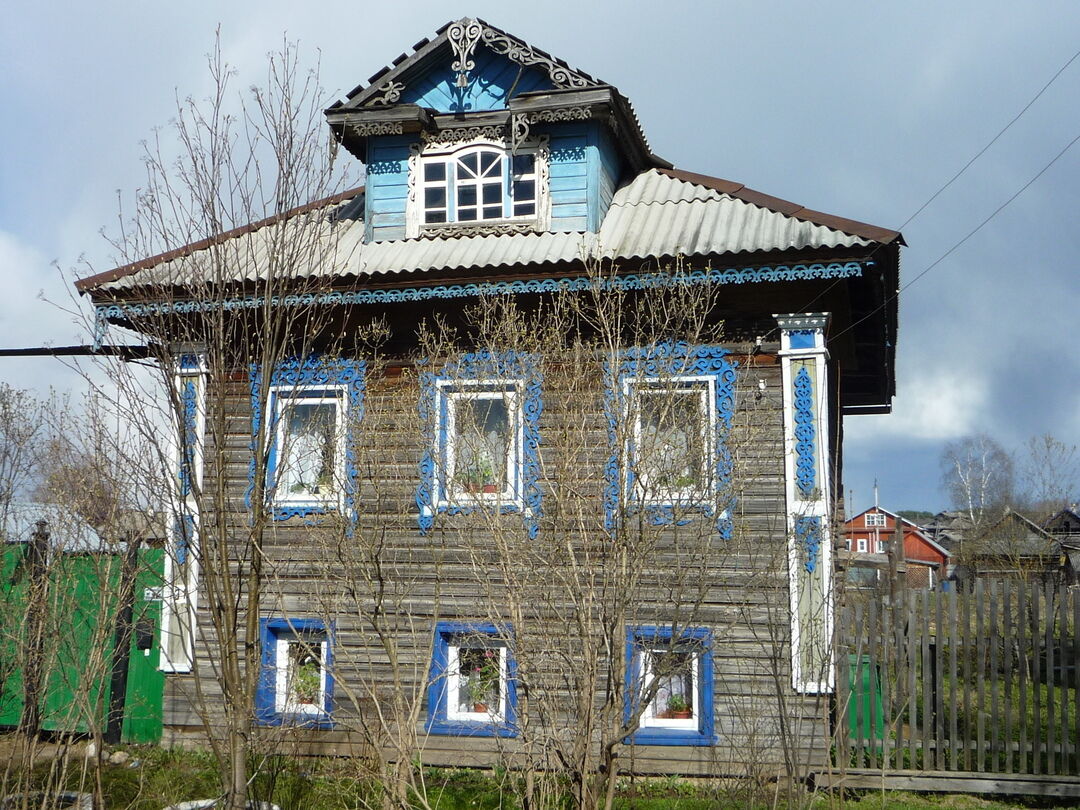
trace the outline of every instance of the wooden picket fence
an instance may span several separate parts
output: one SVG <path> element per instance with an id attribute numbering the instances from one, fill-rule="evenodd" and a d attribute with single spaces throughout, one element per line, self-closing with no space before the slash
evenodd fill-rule
<path id="1" fill-rule="evenodd" d="M 838 620 L 836 729 L 836 768 L 847 770 L 867 769 L 881 773 L 921 771 L 1080 777 L 1080 589 L 1045 583 L 1002 580 L 976 582 L 971 592 L 910 591 L 899 595 L 890 606 L 874 599 L 842 606 Z"/>

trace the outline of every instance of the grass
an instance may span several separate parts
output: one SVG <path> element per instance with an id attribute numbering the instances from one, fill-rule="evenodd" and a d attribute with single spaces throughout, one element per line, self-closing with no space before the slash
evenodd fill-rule
<path id="1" fill-rule="evenodd" d="M 127 747 L 130 758 L 125 764 L 103 764 L 102 777 L 106 810 L 157 810 L 179 801 L 212 797 L 220 793 L 214 760 L 205 752 L 169 750 L 149 746 Z M 354 761 L 339 759 L 301 759 L 281 756 L 267 761 L 252 786 L 254 798 L 273 801 L 284 810 L 356 810 L 380 806 L 380 790 Z M 614 808 L 625 810 L 785 810 L 782 803 L 774 807 L 765 796 L 756 801 L 718 787 L 717 783 L 669 778 L 621 780 Z M 864 792 L 860 795 L 821 795 L 800 806 L 799 810 L 1014 810 L 1019 807 L 1034 808 L 1073 807 L 1063 800 L 1025 803 L 1018 800 L 995 800 L 963 795 Z M 510 791 L 505 789 L 507 774 L 464 769 L 425 768 L 422 775 L 430 806 L 439 810 L 512 810 L 520 806 Z M 64 788 L 90 790 L 92 786 L 79 783 L 79 763 L 72 763 Z M 48 764 L 35 767 L 35 780 L 40 787 L 48 777 Z M 572 807 L 568 797 L 557 810 Z"/>

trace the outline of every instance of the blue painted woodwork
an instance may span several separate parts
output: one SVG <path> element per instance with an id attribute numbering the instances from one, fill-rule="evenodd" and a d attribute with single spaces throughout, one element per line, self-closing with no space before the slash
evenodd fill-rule
<path id="1" fill-rule="evenodd" d="M 287 386 L 293 394 L 318 396 L 328 393 L 326 389 L 332 386 L 345 386 L 346 399 L 345 428 L 343 442 L 342 506 L 348 533 L 355 522 L 356 496 L 358 485 L 358 471 L 353 429 L 362 419 L 364 406 L 366 361 L 340 358 L 327 359 L 314 354 L 301 360 L 294 358 L 283 362 L 271 373 L 270 386 Z M 256 365 L 250 371 L 250 384 L 252 408 L 252 456 L 249 463 L 248 486 L 244 502 L 250 509 L 255 477 L 255 442 L 263 418 L 261 390 L 264 378 Z M 333 507 L 320 500 L 310 502 L 270 503 L 273 520 L 282 520 L 326 513 Z M 269 499 L 274 490 L 278 448 L 274 439 L 275 425 L 272 420 L 265 431 L 270 445 L 267 461 L 265 496 Z M 266 399 L 271 420 L 277 417 L 277 401 L 273 392 Z"/>
<path id="2" fill-rule="evenodd" d="M 822 533 L 822 522 L 820 517 L 814 516 L 800 516 L 795 519 L 795 536 L 797 548 L 801 549 L 803 556 L 803 564 L 807 573 L 815 573 L 820 556 Z"/>
<path id="3" fill-rule="evenodd" d="M 524 505 L 523 516 L 530 539 L 537 537 L 543 497 L 539 485 L 539 420 L 542 410 L 541 375 L 533 357 L 514 352 L 494 353 L 482 351 L 474 354 L 465 354 L 460 359 L 447 364 L 439 376 L 428 372 L 421 375 L 421 390 L 419 412 L 424 431 L 425 451 L 420 464 L 420 478 L 415 498 L 419 512 L 418 525 L 421 532 L 426 533 L 433 529 L 435 513 L 455 515 L 466 514 L 485 508 L 486 503 L 466 504 L 449 503 L 448 483 L 439 471 L 447 469 L 447 397 L 440 392 L 440 380 L 456 383 L 480 380 L 511 381 L 523 385 L 522 410 L 522 450 L 521 467 L 517 479 L 520 490 L 512 493 L 512 502 L 498 504 L 501 513 L 521 512 L 518 502 Z"/>
<path id="4" fill-rule="evenodd" d="M 514 96 L 527 92 L 553 89 L 554 85 L 546 73 L 534 68 L 525 68 L 479 44 L 474 55 L 475 66 L 469 73 L 469 85 L 463 89 L 456 86 L 457 74 L 450 66 L 449 58 L 422 76 L 409 81 L 401 96 L 401 103 L 412 103 L 444 113 L 462 113 L 505 109 L 512 90 Z"/>
<path id="5" fill-rule="evenodd" d="M 617 371 L 605 363 L 606 388 L 605 401 L 610 455 L 605 467 L 606 480 L 604 493 L 605 525 L 610 531 L 617 526 L 623 505 L 628 510 L 642 509 L 653 525 L 686 525 L 689 521 L 688 513 L 697 512 L 715 518 L 717 532 L 725 539 L 732 535 L 730 512 L 732 496 L 729 489 L 732 467 L 732 458 L 726 442 L 734 414 L 735 363 L 728 359 L 726 350 L 719 346 L 692 346 L 681 341 L 661 343 L 647 347 L 627 349 Z M 674 379 L 689 375 L 714 377 L 713 440 L 714 452 L 712 490 L 707 501 L 670 503 L 649 502 L 643 505 L 636 503 L 633 471 L 626 462 L 634 457 L 633 445 L 620 447 L 620 425 L 626 418 L 630 403 L 626 401 L 625 384 L 627 380 L 646 378 Z"/>
<path id="6" fill-rule="evenodd" d="M 366 165 L 365 222 L 365 241 L 371 242 L 405 238 L 405 220 L 408 195 L 408 169 L 409 147 L 413 139 L 408 136 L 384 136 L 369 139 Z"/>
<path id="7" fill-rule="evenodd" d="M 817 340 L 816 342 L 817 331 L 813 329 L 805 329 L 801 330 L 791 330 L 788 332 L 789 340 L 789 345 L 791 349 L 812 349 L 817 348 Z"/>
<path id="8" fill-rule="evenodd" d="M 622 162 L 606 128 L 600 127 L 598 131 L 598 139 L 596 153 L 598 159 L 596 184 L 597 204 L 597 230 L 604 219 L 622 174 Z"/>
<path id="9" fill-rule="evenodd" d="M 637 728 L 626 742 L 644 745 L 689 746 L 707 746 L 715 744 L 714 721 L 714 677 L 712 636 L 709 628 L 684 628 L 679 632 L 678 640 L 693 646 L 698 651 L 700 664 L 699 679 L 699 693 L 697 697 L 698 729 L 679 729 L 656 727 Z M 640 657 L 635 652 L 651 646 L 663 648 L 671 644 L 674 634 L 672 626 L 634 627 L 627 630 L 625 680 L 624 722 L 628 725 L 640 708 L 639 698 L 643 687 Z"/>
<path id="10" fill-rule="evenodd" d="M 178 365 L 181 372 L 196 372 L 201 370 L 201 364 L 199 356 L 194 354 L 184 354 L 179 357 Z"/>
<path id="11" fill-rule="evenodd" d="M 631 274 L 600 280 L 585 276 L 514 281 L 424 286 L 387 290 L 354 290 L 312 294 L 273 296 L 270 303 L 275 306 L 335 306 L 377 304 L 496 295 L 535 294 L 591 290 L 598 284 L 605 290 L 641 290 L 683 285 L 760 283 L 839 279 L 861 277 L 864 270 L 875 265 L 872 261 L 821 264 L 820 263 L 740 268 L 696 270 L 675 275 L 664 273 Z M 134 318 L 167 314 L 186 314 L 223 309 L 227 311 L 260 308 L 266 304 L 265 297 L 257 295 L 217 300 L 161 301 L 140 303 L 106 304 L 96 306 L 95 347 L 102 346 L 109 320 Z"/>
<path id="12" fill-rule="evenodd" d="M 815 427 L 814 396 L 812 381 L 808 369 L 804 366 L 798 370 L 793 383 L 793 395 L 796 448 L 796 485 L 802 498 L 811 499 L 815 497 L 816 489 Z"/>
<path id="13" fill-rule="evenodd" d="M 605 128 L 597 121 L 554 125 L 547 130 L 550 138 L 549 190 L 551 195 L 551 231 L 597 231 L 608 208 L 621 172 L 621 160 Z"/>
<path id="14" fill-rule="evenodd" d="M 174 547 L 173 552 L 176 565 L 183 565 L 187 560 L 189 554 L 194 547 L 195 537 L 195 520 L 193 515 L 189 513 L 176 515 L 173 526 Z"/>
<path id="15" fill-rule="evenodd" d="M 516 737 L 517 688 L 517 667 L 510 643 L 513 629 L 508 626 L 502 628 L 490 623 L 438 622 L 435 629 L 428 693 L 428 712 L 425 729 L 432 734 L 484 737 Z M 506 645 L 507 682 L 506 687 L 506 716 L 501 723 L 470 721 L 448 720 L 447 701 L 447 673 L 449 648 L 457 637 L 486 636 L 503 641 Z"/>
<path id="16" fill-rule="evenodd" d="M 182 379 L 181 402 L 182 425 L 181 436 L 181 445 L 179 477 L 179 488 L 181 497 L 189 497 L 192 493 L 192 487 L 197 439 L 197 416 L 198 396 L 196 379 L 186 376 Z"/>
<path id="17" fill-rule="evenodd" d="M 266 726 L 299 726 L 322 729 L 333 729 L 333 672 L 334 622 L 329 627 L 320 619 L 260 618 L 261 667 L 255 699 L 258 724 Z M 324 638 L 328 641 L 324 665 L 327 672 L 324 705 L 319 713 L 314 715 L 283 714 L 276 710 L 276 674 L 275 651 L 276 643 L 282 635 L 311 635 L 315 640 Z"/>

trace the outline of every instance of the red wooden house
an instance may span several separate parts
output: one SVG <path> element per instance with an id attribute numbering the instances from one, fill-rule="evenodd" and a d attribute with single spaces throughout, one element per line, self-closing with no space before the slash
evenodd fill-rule
<path id="1" fill-rule="evenodd" d="M 876 506 L 847 520 L 844 525 L 845 546 L 855 561 L 860 554 L 882 555 L 889 553 L 889 545 L 894 539 L 899 521 L 903 535 L 903 560 L 906 564 L 907 585 L 911 588 L 933 588 L 948 575 L 951 564 L 951 553 L 935 541 L 916 524 L 896 514 Z"/>

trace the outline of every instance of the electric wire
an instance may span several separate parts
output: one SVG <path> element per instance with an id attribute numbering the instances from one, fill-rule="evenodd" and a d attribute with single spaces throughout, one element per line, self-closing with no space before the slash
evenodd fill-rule
<path id="1" fill-rule="evenodd" d="M 913 221 L 972 166 L 976 162 L 1027 112 L 1050 87 L 1080 56 L 1080 50 L 1077 50 L 1050 78 L 1020 110 L 1000 129 L 996 135 L 971 158 L 924 202 L 900 225 L 892 230 L 900 232 Z M 841 282 L 837 279 L 817 294 L 803 307 L 802 311 L 807 311 L 819 300 Z M 929 268 L 911 281 L 917 280 L 949 254 L 945 254 Z M 867 258 L 871 258 L 882 248 L 876 247 Z M 910 283 L 900 288 L 898 292 L 909 287 Z M 872 315 L 879 311 L 880 307 L 869 314 Z M 962 243 L 958 243 L 949 252 L 954 250 Z M 887 298 L 882 306 L 892 300 Z"/>
<path id="2" fill-rule="evenodd" d="M 1076 144 L 1080 139 L 1080 133 L 1071 140 L 1046 164 L 1022 186 L 957 242 L 914 277 L 901 286 L 893 293 L 885 298 L 879 306 L 831 337 L 836 338 L 847 333 L 882 310 L 887 304 L 898 298 L 899 294 L 926 275 L 983 228 L 1033 184 Z"/>

